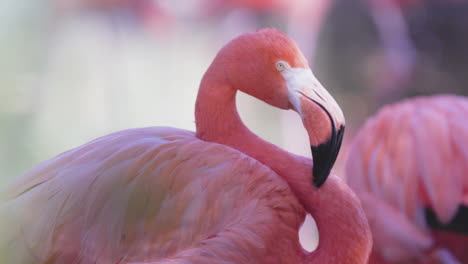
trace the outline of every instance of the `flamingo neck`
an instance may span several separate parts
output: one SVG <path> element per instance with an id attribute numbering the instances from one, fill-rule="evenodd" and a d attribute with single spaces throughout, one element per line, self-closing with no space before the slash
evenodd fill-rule
<path id="1" fill-rule="evenodd" d="M 370 235 L 367 224 L 357 199 L 344 183 L 336 183 L 336 177 L 332 177 L 332 183 L 326 182 L 319 190 L 312 185 L 312 160 L 292 154 L 260 138 L 248 129 L 243 123 L 237 111 L 236 102 L 236 90 L 231 87 L 220 72 L 215 70 L 213 64 L 204 77 L 200 86 L 195 108 L 196 130 L 196 136 L 203 140 L 223 144 L 236 149 L 248 155 L 269 167 L 286 181 L 305 208 L 315 219 L 318 227 L 320 239 L 318 249 L 311 253 L 303 255 L 305 263 L 366 263 L 364 262 L 349 262 L 350 257 L 361 256 L 361 259 L 366 259 L 371 246 L 366 244 L 370 241 Z M 334 257 L 335 261 L 329 262 L 330 258 Z M 357 218 L 352 214 L 358 214 Z M 345 194 L 339 193 L 344 190 Z"/>
<path id="2" fill-rule="evenodd" d="M 306 254 L 304 263 L 367 263 L 372 246 L 372 238 L 368 223 L 360 202 L 356 195 L 351 190 L 341 179 L 334 175 L 330 175 L 324 185 L 316 191 L 304 194 L 309 202 L 304 203 L 306 209 L 313 217 L 316 222 L 319 233 L 319 241 L 317 249 L 310 253 Z"/>
<path id="3" fill-rule="evenodd" d="M 304 157 L 298 156 L 288 152 L 262 139 L 249 130 L 242 121 L 238 113 L 236 105 L 236 96 L 237 90 L 231 87 L 225 79 L 223 79 L 223 74 L 214 70 L 212 65 L 202 80 L 197 99 L 195 109 L 196 131 L 196 137 L 205 141 L 214 142 L 226 145 L 236 149 L 252 157 L 267 166 L 280 175 L 288 182 L 298 180 L 303 175 L 307 175 L 306 179 L 302 179 L 308 181 L 307 186 L 310 186 L 312 181 L 312 161 Z"/>

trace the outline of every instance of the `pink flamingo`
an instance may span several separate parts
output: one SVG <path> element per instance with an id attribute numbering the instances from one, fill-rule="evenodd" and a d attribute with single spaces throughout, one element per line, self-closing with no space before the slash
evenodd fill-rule
<path id="1" fill-rule="evenodd" d="M 468 231 L 467 227 L 468 183 L 468 123 L 463 121 L 468 113 L 468 99 L 461 96 L 440 95 L 431 97 L 420 97 L 385 107 L 367 122 L 358 134 L 352 145 L 346 164 L 346 174 L 349 184 L 361 199 L 374 237 L 374 246 L 370 263 L 460 263 L 468 263 Z"/>
<path id="2" fill-rule="evenodd" d="M 196 133 L 167 127 L 157 127 L 127 130 L 108 135 L 59 155 L 26 173 L 9 188 L 5 195 L 6 201 L 1 204 L 0 233 L 0 262 L 5 263 L 366 263 L 371 247 L 370 231 L 358 199 L 338 177 L 332 176 L 325 182 L 339 150 L 345 120 L 338 105 L 312 74 L 302 54 L 292 40 L 276 29 L 265 29 L 257 32 L 243 35 L 228 43 L 218 54 L 204 76 L 201 83 L 196 104 Z M 259 138 L 244 126 L 236 110 L 235 97 L 237 91 L 245 92 L 276 107 L 295 110 L 301 115 L 312 146 L 313 160 L 291 154 Z M 298 231 L 307 211 L 314 216 L 320 235 L 319 247 L 311 254 L 303 250 L 298 242 Z"/>

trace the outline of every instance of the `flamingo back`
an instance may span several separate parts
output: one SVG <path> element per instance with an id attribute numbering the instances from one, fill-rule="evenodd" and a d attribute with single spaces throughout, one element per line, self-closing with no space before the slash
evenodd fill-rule
<path id="1" fill-rule="evenodd" d="M 106 136 L 64 153 L 27 172 L 9 187 L 0 206 L 0 263 L 129 263 L 133 262 L 172 263 L 225 263 L 286 263 L 297 258 L 299 245 L 297 233 L 306 213 L 285 182 L 267 167 L 246 155 L 223 145 L 202 141 L 196 138 L 192 132 L 170 128 L 143 128 L 123 131 Z"/>
<path id="2" fill-rule="evenodd" d="M 346 164 L 346 176 L 349 184 L 361 198 L 374 235 L 374 247 L 389 259 L 419 258 L 423 250 L 427 249 L 436 242 L 428 227 L 426 210 L 432 210 L 442 225 L 450 222 L 461 208 L 468 206 L 468 122 L 464 122 L 468 113 L 468 99 L 461 96 L 439 95 L 430 97 L 421 97 L 386 106 L 374 116 L 367 121 L 356 137 L 351 147 Z"/>

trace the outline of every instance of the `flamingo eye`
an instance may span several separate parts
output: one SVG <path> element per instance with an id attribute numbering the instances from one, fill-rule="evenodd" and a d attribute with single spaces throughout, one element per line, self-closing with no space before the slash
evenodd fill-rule
<path id="1" fill-rule="evenodd" d="M 284 61 L 280 61 L 276 62 L 276 69 L 280 72 L 284 71 L 284 70 L 289 68 L 290 67 L 288 63 Z"/>

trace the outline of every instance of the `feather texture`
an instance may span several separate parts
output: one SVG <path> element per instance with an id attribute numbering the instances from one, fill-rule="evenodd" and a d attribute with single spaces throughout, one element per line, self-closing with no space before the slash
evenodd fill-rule
<path id="1" fill-rule="evenodd" d="M 123 131 L 100 138 L 83 146 L 64 153 L 25 174 L 13 184 L 7 195 L 8 199 L 1 207 L 2 234 L 10 238 L 1 247 L 1 263 L 98 263 L 141 262 L 159 259 L 156 263 L 184 263 L 184 257 L 191 256 L 195 263 L 258 263 L 273 251 L 282 251 L 284 256 L 293 259 L 298 245 L 297 231 L 305 216 L 304 211 L 283 180 L 267 167 L 238 151 L 216 143 L 209 143 L 196 139 L 192 132 L 168 128 L 147 128 Z M 286 263 L 284 259 L 270 259 L 265 263 Z"/>
<path id="2" fill-rule="evenodd" d="M 468 113 L 468 99 L 462 96 L 440 95 L 429 97 L 421 97 L 386 106 L 374 116 L 370 118 L 359 132 L 351 147 L 346 164 L 346 174 L 348 182 L 362 200 L 375 238 L 374 248 L 389 261 L 421 259 L 433 245 L 441 246 L 426 224 L 425 208 L 429 208 L 435 212 L 440 222 L 447 224 L 452 220 L 460 206 L 468 206 L 468 143 L 468 123 L 465 118 Z"/>

